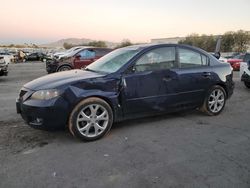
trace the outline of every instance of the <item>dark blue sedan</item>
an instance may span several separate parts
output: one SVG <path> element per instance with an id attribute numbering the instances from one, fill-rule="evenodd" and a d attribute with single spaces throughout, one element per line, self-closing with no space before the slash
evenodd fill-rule
<path id="1" fill-rule="evenodd" d="M 221 62 L 213 56 L 202 50 L 191 46 L 172 44 L 165 44 L 155 45 L 152 44 L 148 45 L 142 45 L 132 46 L 115 50 L 85 68 L 85 70 L 75 70 L 57 73 L 45 76 L 32 81 L 24 85 L 16 102 L 17 111 L 30 126 L 42 129 L 50 129 L 67 125 L 71 133 L 81 139 L 86 141 L 90 141 L 98 139 L 104 136 L 110 129 L 113 123 L 118 121 L 146 116 L 150 116 L 164 113 L 190 109 L 199 109 L 209 115 L 218 115 L 223 109 L 228 98 L 232 95 L 234 87 L 232 69 L 229 64 Z"/>

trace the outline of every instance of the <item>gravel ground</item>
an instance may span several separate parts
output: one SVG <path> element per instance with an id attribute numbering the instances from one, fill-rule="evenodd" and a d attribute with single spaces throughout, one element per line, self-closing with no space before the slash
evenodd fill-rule
<path id="1" fill-rule="evenodd" d="M 245 187 L 250 188 L 250 119 L 249 115 L 250 107 L 250 90 L 246 89 L 239 80 L 238 71 L 234 75 L 236 84 L 235 93 L 227 103 L 223 113 L 215 117 L 209 117 L 197 111 L 166 115 L 128 121 L 116 124 L 108 135 L 99 141 L 87 143 L 81 142 L 71 136 L 67 130 L 51 132 L 36 130 L 25 125 L 15 110 L 15 99 L 18 95 L 19 90 L 23 84 L 42 75 L 46 75 L 44 63 L 23 63 L 10 65 L 10 71 L 8 77 L 0 77 L 0 168 L 0 187 L 7 188 L 16 187 L 20 188 L 25 187 L 91 187 L 177 187 Z"/>

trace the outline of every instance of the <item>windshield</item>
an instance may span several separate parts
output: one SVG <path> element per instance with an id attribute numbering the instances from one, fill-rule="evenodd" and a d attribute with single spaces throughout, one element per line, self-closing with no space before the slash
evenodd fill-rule
<path id="1" fill-rule="evenodd" d="M 71 57 L 75 55 L 83 49 L 76 49 L 78 50 L 74 50 L 70 52 L 66 53 L 63 55 L 61 56 L 66 57 Z"/>
<path id="2" fill-rule="evenodd" d="M 139 51 L 139 49 L 138 48 L 134 49 L 130 48 L 124 48 L 122 49 L 118 49 L 104 56 L 93 63 L 86 67 L 86 70 L 95 71 L 97 72 L 110 73 L 116 72 L 118 70 L 137 54 Z"/>

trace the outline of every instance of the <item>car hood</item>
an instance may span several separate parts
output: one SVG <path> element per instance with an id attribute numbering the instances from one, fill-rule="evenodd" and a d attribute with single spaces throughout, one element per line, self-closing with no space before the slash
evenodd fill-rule
<path id="1" fill-rule="evenodd" d="M 25 88 L 30 89 L 35 91 L 37 90 L 48 89 L 52 89 L 57 88 L 62 86 L 80 81 L 86 79 L 95 78 L 105 76 L 102 74 L 88 71 L 80 70 L 70 70 L 72 71 L 68 71 L 60 72 L 44 76 L 27 83 L 24 86 Z"/>

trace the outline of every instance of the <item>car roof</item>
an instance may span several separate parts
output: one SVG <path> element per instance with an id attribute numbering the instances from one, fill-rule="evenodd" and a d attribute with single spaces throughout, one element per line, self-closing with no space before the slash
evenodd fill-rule
<path id="1" fill-rule="evenodd" d="M 175 47 L 176 46 L 181 47 L 188 48 L 198 51 L 202 53 L 208 54 L 209 53 L 201 49 L 190 45 L 182 44 L 165 43 L 157 44 L 153 43 L 149 43 L 147 44 L 132 45 L 130 46 L 125 47 L 122 49 L 140 50 L 146 49 L 147 48 L 160 47 L 171 46 Z"/>

